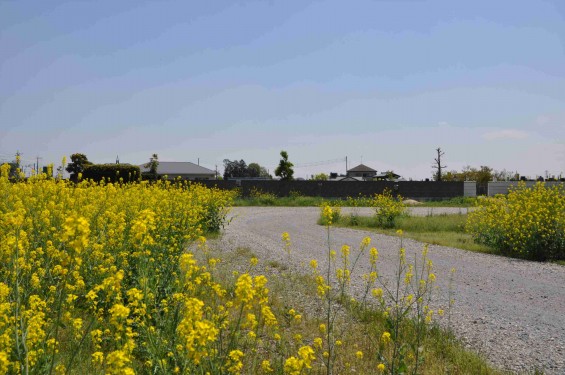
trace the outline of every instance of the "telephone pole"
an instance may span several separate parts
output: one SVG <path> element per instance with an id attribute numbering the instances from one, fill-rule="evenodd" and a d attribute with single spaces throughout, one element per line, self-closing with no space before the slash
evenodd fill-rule
<path id="1" fill-rule="evenodd" d="M 39 174 L 40 173 L 39 164 L 39 160 L 40 160 L 43 158 L 39 156 L 36 156 L 36 174 Z"/>

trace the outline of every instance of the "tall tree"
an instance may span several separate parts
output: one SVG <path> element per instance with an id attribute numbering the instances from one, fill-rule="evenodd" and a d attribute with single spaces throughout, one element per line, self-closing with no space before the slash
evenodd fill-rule
<path id="1" fill-rule="evenodd" d="M 86 167 L 93 164 L 88 160 L 87 155 L 80 153 L 75 153 L 70 156 L 71 162 L 66 166 L 66 171 L 71 174 L 70 179 L 76 181 L 78 178 L 78 174 L 83 172 Z"/>
<path id="2" fill-rule="evenodd" d="M 224 179 L 234 178 L 239 177 L 250 177 L 248 167 L 246 163 L 243 159 L 238 161 L 237 160 L 231 161 L 228 159 L 224 159 L 223 164 L 224 162 L 224 176 L 223 174 Z"/>
<path id="3" fill-rule="evenodd" d="M 249 177 L 256 177 L 269 178 L 270 176 L 266 168 L 262 166 L 261 166 L 257 163 L 250 163 L 247 168 Z"/>
<path id="4" fill-rule="evenodd" d="M 442 181 L 442 170 L 447 167 L 446 165 L 442 165 L 442 163 L 441 159 L 445 153 L 438 146 L 437 150 L 436 148 L 437 156 L 434 160 L 435 164 L 431 167 L 437 170 L 434 174 L 434 179 L 437 181 Z"/>
<path id="5" fill-rule="evenodd" d="M 260 165 L 257 163 L 251 163 L 248 165 L 247 172 L 250 178 L 251 177 L 260 177 L 261 169 Z"/>
<path id="6" fill-rule="evenodd" d="M 284 150 L 280 152 L 281 159 L 275 171 L 275 175 L 281 178 L 281 180 L 293 180 L 293 175 L 294 171 L 292 167 L 295 165 L 289 161 L 288 160 L 288 153 Z"/>

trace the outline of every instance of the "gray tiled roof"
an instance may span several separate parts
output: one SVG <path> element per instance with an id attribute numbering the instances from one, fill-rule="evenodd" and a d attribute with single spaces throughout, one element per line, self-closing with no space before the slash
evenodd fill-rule
<path id="1" fill-rule="evenodd" d="M 161 175 L 203 175 L 201 174 L 215 175 L 215 171 L 198 165 L 191 162 L 170 162 L 160 161 L 157 169 L 157 173 Z M 149 168 L 145 167 L 146 163 L 140 166 L 141 172 L 149 172 Z"/>
<path id="2" fill-rule="evenodd" d="M 357 166 L 348 170 L 347 172 L 377 172 L 377 171 L 363 164 L 361 164 Z"/>

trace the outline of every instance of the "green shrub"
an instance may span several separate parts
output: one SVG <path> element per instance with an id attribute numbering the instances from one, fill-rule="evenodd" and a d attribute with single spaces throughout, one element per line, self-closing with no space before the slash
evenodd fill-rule
<path id="1" fill-rule="evenodd" d="M 250 198 L 253 200 L 259 205 L 271 206 L 275 205 L 277 201 L 277 197 L 275 194 L 262 191 L 260 188 L 252 187 L 249 193 Z"/>
<path id="2" fill-rule="evenodd" d="M 347 199 L 344 203 L 345 206 L 353 208 L 348 218 L 349 225 L 353 226 L 357 226 L 360 224 L 359 209 L 361 207 L 370 206 L 371 199 L 368 199 L 359 194 L 360 195 L 356 198 L 348 196 Z"/>
<path id="3" fill-rule="evenodd" d="M 127 164 L 93 164 L 85 167 L 81 178 L 87 180 L 92 180 L 96 182 L 104 181 L 109 182 L 131 182 L 138 181 L 141 175 L 139 166 Z"/>
<path id="4" fill-rule="evenodd" d="M 303 196 L 301 192 L 299 191 L 291 190 L 289 193 L 289 197 L 294 199 L 297 198 L 298 198 Z"/>
<path id="5" fill-rule="evenodd" d="M 503 254 L 534 260 L 565 260 L 565 189 L 559 186 L 547 187 L 541 182 L 531 188 L 527 188 L 524 183 L 510 191 L 508 195 L 488 198 L 479 201 L 477 210 L 469 214 L 466 229 L 473 237 L 476 242 L 491 246 Z"/>

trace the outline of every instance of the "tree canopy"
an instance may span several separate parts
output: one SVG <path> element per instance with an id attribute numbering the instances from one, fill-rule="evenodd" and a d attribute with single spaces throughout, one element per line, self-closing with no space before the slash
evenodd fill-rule
<path id="1" fill-rule="evenodd" d="M 248 169 L 249 177 L 262 177 L 269 178 L 271 177 L 268 172 L 266 168 L 261 166 L 257 163 L 251 163 L 248 165 Z"/>
<path id="2" fill-rule="evenodd" d="M 223 164 L 224 162 L 224 172 L 223 176 L 225 180 L 226 179 L 237 177 L 248 177 L 248 168 L 246 163 L 243 159 L 238 161 L 237 160 L 231 161 L 228 159 L 224 159 Z"/>
<path id="3" fill-rule="evenodd" d="M 259 177 L 264 178 L 269 178 L 271 177 L 266 169 L 257 163 L 250 163 L 248 166 L 244 160 L 234 160 L 224 159 L 224 176 L 223 174 L 224 179 L 235 178 L 244 178 L 248 177 L 257 178 Z"/>
<path id="4" fill-rule="evenodd" d="M 312 176 L 312 180 L 320 181 L 324 181 L 328 180 L 329 176 L 327 174 L 323 173 L 319 173 L 317 174 Z"/>
<path id="5" fill-rule="evenodd" d="M 86 167 L 93 164 L 88 160 L 87 155 L 80 153 L 75 153 L 70 156 L 71 162 L 67 166 L 65 170 L 71 174 L 71 179 L 75 180 L 78 178 L 78 174 L 83 172 Z"/>
<path id="6" fill-rule="evenodd" d="M 275 171 L 275 175 L 281 178 L 281 180 L 293 180 L 293 175 L 294 171 L 292 167 L 295 166 L 288 159 L 288 153 L 284 150 L 280 152 L 281 159 Z"/>
<path id="7" fill-rule="evenodd" d="M 516 173 L 510 172 L 505 170 L 499 171 L 493 170 L 493 168 L 486 166 L 481 166 L 477 168 L 469 166 L 465 166 L 460 172 L 453 170 L 444 174 L 443 179 L 445 181 L 471 181 L 482 182 L 482 183 L 495 180 L 501 181 L 508 180 L 518 180 L 520 176 Z"/>

